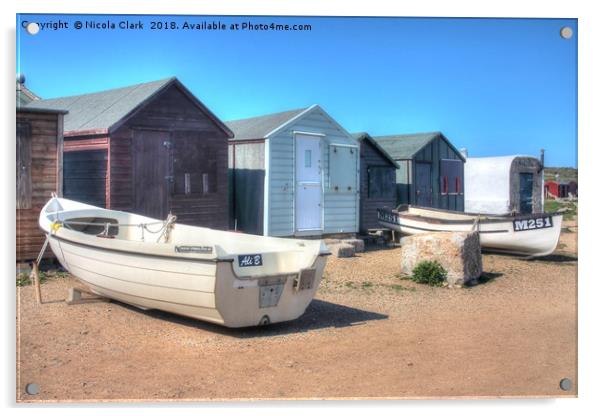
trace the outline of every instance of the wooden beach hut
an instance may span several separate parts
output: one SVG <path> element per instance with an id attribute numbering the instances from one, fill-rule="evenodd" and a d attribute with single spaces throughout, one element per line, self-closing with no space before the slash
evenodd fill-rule
<path id="1" fill-rule="evenodd" d="M 385 207 L 395 208 L 396 204 L 396 172 L 399 166 L 379 144 L 366 132 L 352 134 L 360 143 L 360 233 L 367 233 L 368 231 L 383 228 L 378 224 L 377 213 L 377 209 Z"/>
<path id="2" fill-rule="evenodd" d="M 335 120 L 316 104 L 311 107 L 245 119 L 232 121 L 226 123 L 235 134 L 229 145 L 229 164 L 231 171 L 232 224 L 239 230 L 249 233 L 273 236 L 318 236 L 336 234 L 355 234 L 359 228 L 359 143 Z"/>
<path id="3" fill-rule="evenodd" d="M 433 132 L 373 137 L 376 141 L 399 165 L 396 176 L 397 190 L 397 203 L 460 211 L 464 211 L 464 166 L 465 158 L 455 146 L 440 132 Z"/>
<path id="4" fill-rule="evenodd" d="M 16 129 L 16 261 L 21 262 L 33 260 L 37 257 L 44 241 L 44 235 L 37 224 L 40 211 L 53 192 L 61 196 L 62 188 L 62 157 L 63 135 L 63 121 L 66 111 L 56 108 L 50 109 L 41 107 L 35 108 L 28 108 L 24 105 L 39 99 L 36 95 L 32 93 L 23 85 L 18 83 L 17 88 Z"/>
<path id="5" fill-rule="evenodd" d="M 162 80 L 82 95 L 30 102 L 26 108 L 58 108 L 70 111 L 65 117 L 64 168 L 64 197 L 103 207 L 137 213 L 156 218 L 165 218 L 170 211 L 177 216 L 180 223 L 223 229 L 228 227 L 227 141 L 232 135 L 231 131 L 176 78 Z"/>

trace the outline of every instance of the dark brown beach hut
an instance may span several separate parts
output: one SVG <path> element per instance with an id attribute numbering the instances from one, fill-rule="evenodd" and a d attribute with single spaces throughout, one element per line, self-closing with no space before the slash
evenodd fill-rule
<path id="1" fill-rule="evenodd" d="M 177 79 L 172 78 L 88 94 L 31 102 L 27 107 L 59 108 L 70 111 L 65 117 L 64 168 L 64 197 L 107 208 L 128 211 L 156 218 L 165 218 L 170 212 L 177 216 L 180 223 L 223 229 L 228 228 L 228 138 L 233 136 L 230 130 Z"/>

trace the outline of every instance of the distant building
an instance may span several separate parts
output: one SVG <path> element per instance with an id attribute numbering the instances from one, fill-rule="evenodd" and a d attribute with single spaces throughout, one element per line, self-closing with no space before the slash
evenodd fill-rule
<path id="1" fill-rule="evenodd" d="M 577 197 L 578 195 L 578 183 L 575 181 L 569 181 L 568 184 L 568 188 L 569 196 Z"/>
<path id="2" fill-rule="evenodd" d="M 406 204 L 460 211 L 464 211 L 464 166 L 465 158 L 440 131 L 430 133 L 421 133 L 374 137 L 375 141 L 382 147 L 399 166 L 396 174 L 397 194 L 397 204 Z"/>
<path id="3" fill-rule="evenodd" d="M 501 215 L 513 213 L 527 214 L 543 212 L 542 190 L 543 176 L 543 166 L 537 157 L 513 155 L 514 156 L 467 158 L 466 165 L 466 182 L 465 186 L 466 212 L 497 214 Z"/>
<path id="4" fill-rule="evenodd" d="M 546 181 L 544 186 L 545 188 L 545 192 L 546 198 L 565 198 L 569 197 L 569 183 L 565 182 L 551 181 Z M 576 197 L 576 183 L 574 183 L 575 195 Z"/>

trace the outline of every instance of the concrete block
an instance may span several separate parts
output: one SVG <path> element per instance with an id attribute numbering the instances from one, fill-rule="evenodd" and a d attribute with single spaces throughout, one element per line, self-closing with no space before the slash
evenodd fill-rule
<path id="1" fill-rule="evenodd" d="M 403 273 L 412 274 L 412 271 L 419 262 L 426 260 L 439 262 L 447 272 L 447 282 L 450 287 L 461 287 L 471 280 L 476 279 L 482 274 L 482 261 L 479 237 L 478 232 L 441 232 L 437 233 L 427 233 L 401 238 L 401 268 Z"/>

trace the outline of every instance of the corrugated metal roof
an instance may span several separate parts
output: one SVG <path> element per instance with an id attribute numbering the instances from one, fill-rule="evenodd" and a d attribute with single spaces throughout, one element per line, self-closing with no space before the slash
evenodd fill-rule
<path id="1" fill-rule="evenodd" d="M 70 111 L 64 119 L 64 132 L 75 131 L 108 130 L 116 123 L 133 111 L 137 107 L 176 79 L 176 77 L 171 78 L 93 93 L 67 97 L 32 101 L 25 107 L 30 108 L 61 109 Z"/>
<path id="2" fill-rule="evenodd" d="M 266 138 L 268 134 L 272 132 L 276 129 L 307 110 L 311 107 L 297 109 L 250 118 L 227 121 L 225 123 L 227 127 L 231 129 L 234 134 L 234 140 L 240 140 L 259 139 Z"/>
<path id="3" fill-rule="evenodd" d="M 365 140 L 372 144 L 387 160 L 397 168 L 399 168 L 398 164 L 385 149 L 376 142 L 372 136 L 365 132 L 358 132 L 350 134 L 357 140 L 361 142 L 361 141 Z"/>
<path id="4" fill-rule="evenodd" d="M 420 150 L 437 137 L 444 136 L 439 132 L 430 132 L 426 133 L 406 134 L 398 135 L 372 137 L 391 155 L 394 160 L 412 159 Z"/>

